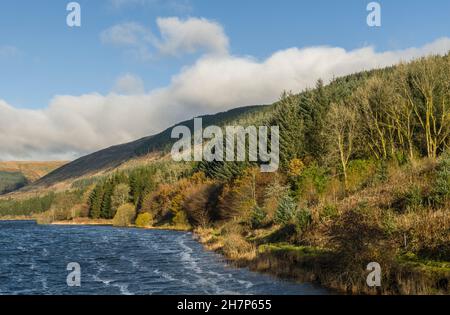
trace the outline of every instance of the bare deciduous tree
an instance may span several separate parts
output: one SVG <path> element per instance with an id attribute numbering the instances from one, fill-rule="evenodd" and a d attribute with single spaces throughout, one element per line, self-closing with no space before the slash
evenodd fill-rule
<path id="1" fill-rule="evenodd" d="M 392 86 L 385 83 L 387 79 L 376 76 L 369 79 L 367 83 L 356 91 L 352 100 L 358 112 L 362 130 L 364 135 L 364 139 L 369 147 L 371 151 L 376 158 L 385 160 L 390 156 L 394 155 L 396 148 L 396 127 L 391 113 L 394 107 L 394 90 Z"/>
<path id="2" fill-rule="evenodd" d="M 341 103 L 332 104 L 327 119 L 327 129 L 330 139 L 330 152 L 338 155 L 341 164 L 344 177 L 344 182 L 346 188 L 347 186 L 347 181 L 348 177 L 347 172 L 348 163 L 354 152 L 354 144 L 357 134 L 357 116 L 355 110 L 349 105 Z"/>
<path id="3" fill-rule="evenodd" d="M 444 148 L 450 135 L 450 56 L 443 58 L 434 57 L 424 58 L 414 62 L 408 66 L 408 71 L 404 70 L 399 82 L 403 92 L 403 96 L 406 100 L 414 113 L 424 134 L 428 158 L 436 158 L 440 150 Z"/>

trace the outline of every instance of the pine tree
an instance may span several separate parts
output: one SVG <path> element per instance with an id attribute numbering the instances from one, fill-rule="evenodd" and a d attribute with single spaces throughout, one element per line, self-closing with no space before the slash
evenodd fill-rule
<path id="1" fill-rule="evenodd" d="M 101 205 L 101 215 L 100 213 L 101 218 L 108 219 L 112 219 L 113 215 L 112 213 L 111 200 L 114 188 L 112 181 L 107 181 L 105 184 L 104 189 L 103 187 L 104 191 L 103 199 Z"/>
<path id="2" fill-rule="evenodd" d="M 100 218 L 101 214 L 102 203 L 103 197 L 103 186 L 102 184 L 98 184 L 94 189 L 91 194 L 89 198 L 89 214 L 90 218 L 95 219 L 96 219 Z"/>
<path id="3" fill-rule="evenodd" d="M 272 125 L 277 125 L 280 129 L 280 157 L 281 167 L 286 170 L 291 160 L 295 158 L 300 158 L 303 154 L 304 150 L 303 131 L 303 121 L 301 117 L 299 105 L 297 97 L 287 93 L 283 93 L 283 94 L 277 108 L 274 121 L 273 120 Z"/>
<path id="4" fill-rule="evenodd" d="M 267 213 L 264 211 L 265 210 L 257 205 L 255 205 L 252 212 L 251 219 L 251 224 L 253 228 L 260 228 L 262 225 L 267 216 Z"/>
<path id="5" fill-rule="evenodd" d="M 275 214 L 274 222 L 278 224 L 284 224 L 282 225 L 289 223 L 294 216 L 295 215 L 296 205 L 295 201 L 292 197 L 287 194 L 286 195 L 282 197 L 279 203 L 277 210 Z"/>
<path id="6" fill-rule="evenodd" d="M 137 204 L 138 200 L 139 192 L 139 183 L 138 174 L 135 170 L 130 176 L 129 182 L 130 188 L 130 202 Z"/>
<path id="7" fill-rule="evenodd" d="M 302 116 L 305 126 L 305 132 L 304 136 L 305 150 L 308 155 L 319 160 L 325 155 L 326 149 L 323 129 L 327 111 L 330 105 L 330 102 L 322 80 L 319 80 L 316 85 L 316 90 L 304 94 L 300 102 Z"/>

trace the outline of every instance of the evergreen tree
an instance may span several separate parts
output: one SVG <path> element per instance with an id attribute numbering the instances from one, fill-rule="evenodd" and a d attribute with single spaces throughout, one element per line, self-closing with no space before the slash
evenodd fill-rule
<path id="1" fill-rule="evenodd" d="M 111 204 L 111 198 L 113 193 L 114 187 L 114 186 L 111 180 L 110 180 L 105 183 L 105 184 L 103 189 L 104 193 L 101 205 L 101 215 L 100 213 L 101 218 L 108 219 L 112 219 L 113 217 L 112 209 Z"/>
<path id="2" fill-rule="evenodd" d="M 284 224 L 282 225 L 289 223 L 294 216 L 295 215 L 296 205 L 295 201 L 292 197 L 287 194 L 286 195 L 282 197 L 279 203 L 276 213 L 275 212 L 274 222 L 278 224 Z"/>
<path id="3" fill-rule="evenodd" d="M 304 151 L 303 130 L 303 121 L 300 114 L 298 99 L 297 97 L 284 92 L 277 107 L 274 120 L 271 124 L 279 126 L 280 130 L 280 157 L 281 167 L 286 170 L 289 164 L 292 159 L 301 157 Z"/>
<path id="4" fill-rule="evenodd" d="M 267 216 L 267 213 L 264 211 L 265 210 L 257 205 L 255 205 L 255 206 L 253 209 L 251 219 L 251 224 L 253 228 L 260 228 L 262 225 Z"/>
<path id="5" fill-rule="evenodd" d="M 99 184 L 94 188 L 94 189 L 90 195 L 89 200 L 89 217 L 93 219 L 97 219 L 101 217 L 101 212 L 103 197 L 103 185 Z"/>
<path id="6" fill-rule="evenodd" d="M 301 109 L 300 109 L 304 123 L 305 130 L 304 141 L 306 154 L 316 159 L 320 160 L 326 152 L 325 141 L 325 135 L 323 131 L 326 115 L 330 102 L 322 80 L 319 80 L 316 85 L 316 89 L 310 92 L 304 93 L 301 98 L 300 105 Z"/>
<path id="7" fill-rule="evenodd" d="M 139 197 L 139 177 L 137 172 L 135 170 L 130 176 L 129 182 L 130 188 L 130 202 L 137 204 Z"/>

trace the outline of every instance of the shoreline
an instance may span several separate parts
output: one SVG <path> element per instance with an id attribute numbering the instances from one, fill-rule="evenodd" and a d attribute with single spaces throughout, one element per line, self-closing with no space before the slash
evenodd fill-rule
<path id="1" fill-rule="evenodd" d="M 54 221 L 46 225 L 68 226 L 113 226 L 112 220 L 79 220 L 73 221 L 66 220 L 68 221 Z M 44 225 L 46 224 L 41 224 Z"/>
<path id="2" fill-rule="evenodd" d="M 194 230 L 191 228 L 180 228 L 168 226 L 152 227 L 139 227 L 132 225 L 134 226 L 120 227 L 116 228 L 133 228 L 145 230 L 179 231 L 180 232 L 191 232 L 194 239 L 201 244 L 204 250 L 217 253 L 225 260 L 227 264 L 236 268 L 248 268 L 249 270 L 263 274 L 270 275 L 281 280 L 290 281 L 298 283 L 309 283 L 314 286 L 320 287 L 331 292 L 335 291 L 334 289 L 323 285 L 316 281 L 310 280 L 306 277 L 300 279 L 294 275 L 290 276 L 283 276 L 276 273 L 276 270 L 258 270 L 256 267 L 256 261 L 252 261 L 236 260 L 226 256 L 225 254 L 216 248 L 211 248 L 205 240 L 205 234 L 198 230 Z M 112 220 L 102 220 L 82 219 L 61 221 L 61 220 L 52 222 L 48 224 L 39 223 L 35 218 L 26 218 L 23 217 L 19 218 L 0 218 L 0 222 L 5 221 L 33 221 L 40 225 L 69 226 L 102 226 L 115 227 L 112 222 Z"/>
<path id="3" fill-rule="evenodd" d="M 139 227 L 135 225 L 123 226 L 114 226 L 111 220 L 79 220 L 73 221 L 67 220 L 69 221 L 55 221 L 48 224 L 48 225 L 71 226 L 108 226 L 118 228 L 132 228 L 144 230 L 160 230 L 175 231 L 179 231 L 192 232 L 192 230 L 188 229 L 181 228 L 168 226 L 154 227 Z"/>
<path id="4" fill-rule="evenodd" d="M 301 284 L 304 283 L 308 283 L 313 286 L 327 290 L 329 294 L 335 294 L 340 293 L 335 289 L 324 285 L 315 280 L 307 273 L 302 277 L 298 277 L 298 275 L 281 275 L 275 270 L 267 269 L 269 270 L 262 270 L 258 269 L 258 257 L 252 260 L 240 260 L 232 259 L 216 248 L 211 248 L 205 240 L 204 235 L 201 230 L 189 228 L 183 228 L 171 226 L 149 227 L 138 227 L 134 225 L 123 227 L 114 226 L 111 222 L 108 224 L 99 224 L 99 222 L 91 222 L 94 220 L 78 220 L 76 221 L 56 221 L 49 224 L 50 225 L 65 226 L 109 226 L 115 228 L 132 228 L 144 230 L 187 232 L 193 233 L 192 234 L 193 239 L 201 245 L 205 251 L 216 253 L 220 255 L 229 266 L 236 268 L 246 268 L 250 271 L 271 276 L 277 279 Z M 105 221 L 113 221 L 111 220 L 103 220 Z"/>
<path id="5" fill-rule="evenodd" d="M 1 219 L 0 217 L 0 222 L 6 222 L 17 221 L 17 222 L 24 221 L 22 222 L 28 221 L 32 221 L 37 222 L 37 220 L 36 219 L 31 217 L 27 218 L 23 217 L 2 217 Z"/>
<path id="6" fill-rule="evenodd" d="M 332 294 L 373 295 L 429 294 L 429 290 L 420 290 L 408 293 L 402 290 L 394 291 L 389 283 L 389 287 L 375 288 L 369 288 L 365 286 L 355 286 L 349 287 L 335 279 L 331 271 L 324 268 L 321 259 L 325 257 L 310 256 L 309 249 L 286 250 L 277 244 L 262 245 L 256 248 L 256 254 L 241 258 L 231 257 L 224 252 L 219 240 L 213 236 L 211 229 L 196 229 L 170 226 L 148 227 L 138 227 L 134 225 L 123 227 L 114 226 L 111 220 L 80 219 L 69 221 L 56 221 L 46 224 L 39 223 L 35 218 L 0 218 L 0 222 L 5 221 L 33 221 L 40 225 L 71 226 L 104 226 L 122 228 L 132 228 L 144 230 L 154 230 L 188 232 L 192 233 L 193 238 L 203 246 L 204 250 L 217 253 L 222 257 L 226 263 L 235 268 L 247 268 L 251 271 L 272 276 L 278 279 L 300 283 L 307 283 L 327 290 Z M 398 270 L 400 279 L 404 278 L 407 283 L 410 279 L 408 275 L 415 274 L 422 274 L 423 265 L 410 263 L 410 265 L 406 264 Z M 447 278 L 447 272 L 444 272 L 444 276 L 438 274 L 421 279 L 429 284 L 423 288 L 433 288 L 432 283 L 439 277 Z M 440 291 L 444 295 L 449 293 Z M 394 283 L 395 286 L 403 283 Z"/>
<path id="7" fill-rule="evenodd" d="M 121 228 L 134 228 L 144 230 L 176 231 L 179 232 L 190 232 L 195 241 L 202 245 L 203 250 L 219 254 L 229 266 L 236 268 L 246 268 L 253 272 L 272 276 L 277 279 L 297 283 L 308 283 L 313 286 L 322 288 L 332 294 L 345 294 L 345 292 L 340 292 L 335 288 L 324 285 L 315 279 L 313 275 L 305 270 L 301 276 L 298 274 L 280 274 L 276 269 L 270 268 L 261 269 L 259 265 L 259 257 L 258 255 L 252 259 L 235 259 L 226 255 L 219 247 L 211 246 L 209 235 L 206 235 L 204 231 L 198 229 L 174 227 L 175 226 L 143 227 L 138 227 L 134 225 L 123 227 L 118 227 L 113 225 L 112 220 L 102 220 L 103 225 L 99 223 L 98 220 L 84 219 L 83 220 L 69 221 L 54 221 L 48 225 L 71 226 L 107 226 Z M 273 260 L 278 258 L 274 255 L 270 255 Z M 261 254 L 264 258 L 269 253 Z M 109 224 L 106 223 L 110 221 Z"/>

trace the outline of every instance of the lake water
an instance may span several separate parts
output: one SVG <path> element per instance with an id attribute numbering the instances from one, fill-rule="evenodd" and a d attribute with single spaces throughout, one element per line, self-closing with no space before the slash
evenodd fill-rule
<path id="1" fill-rule="evenodd" d="M 326 294 L 326 291 L 309 284 L 302 284 L 284 281 L 265 275 L 231 267 L 224 262 L 220 255 L 204 250 L 200 244 L 192 239 L 192 234 L 183 232 L 80 226 L 43 226 L 30 222 L 15 222 L 0 222 L 0 294 L 29 295 L 43 295 L 62 294 L 67 295 L 90 294 L 122 295 L 133 294 L 143 295 L 152 294 L 262 294 Z M 67 265 L 74 262 L 81 266 L 81 287 L 68 287 L 66 280 L 71 271 L 67 271 Z"/>

